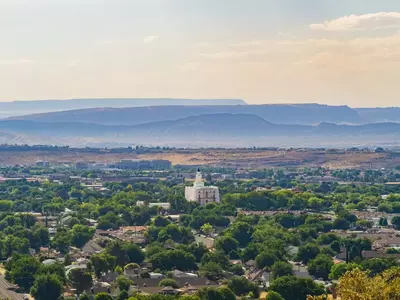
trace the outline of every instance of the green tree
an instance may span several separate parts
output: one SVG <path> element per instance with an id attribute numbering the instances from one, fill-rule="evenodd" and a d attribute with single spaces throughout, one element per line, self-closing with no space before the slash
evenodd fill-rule
<path id="1" fill-rule="evenodd" d="M 240 243 L 238 244 L 242 247 L 246 247 L 249 243 L 251 241 L 251 237 L 254 232 L 254 231 L 253 227 L 249 224 L 245 222 L 241 221 L 236 221 L 238 222 L 233 223 L 229 230 L 230 235 Z"/>
<path id="2" fill-rule="evenodd" d="M 113 297 L 110 295 L 104 292 L 100 293 L 98 293 L 94 298 L 94 300 L 113 300 Z"/>
<path id="3" fill-rule="evenodd" d="M 228 258 L 223 252 L 219 251 L 212 251 L 214 252 L 209 252 L 204 255 L 201 260 L 201 264 L 204 265 L 210 262 L 214 262 L 218 264 L 223 268 L 228 268 L 230 265 L 229 259 Z"/>
<path id="4" fill-rule="evenodd" d="M 118 286 L 121 292 L 122 291 L 129 291 L 129 289 L 132 283 L 132 281 L 128 278 L 124 276 L 118 276 L 116 280 Z"/>
<path id="5" fill-rule="evenodd" d="M 206 235 L 210 235 L 213 231 L 213 228 L 211 224 L 207 223 L 205 223 L 205 224 L 201 226 L 200 230 Z"/>
<path id="6" fill-rule="evenodd" d="M 223 271 L 222 266 L 212 261 L 205 264 L 200 267 L 200 273 L 201 275 L 206 277 L 213 281 L 217 280 L 223 276 Z"/>
<path id="7" fill-rule="evenodd" d="M 95 254 L 91 256 L 90 260 L 94 269 L 97 278 L 99 278 L 100 277 L 102 273 L 107 273 L 112 270 L 114 270 L 116 262 L 116 257 L 106 253 L 101 253 L 99 254 Z"/>
<path id="8" fill-rule="evenodd" d="M 128 257 L 129 261 L 129 263 L 142 263 L 145 257 L 145 255 L 141 249 L 137 244 L 129 243 L 125 243 L 122 245 L 122 249 Z"/>
<path id="9" fill-rule="evenodd" d="M 128 300 L 129 298 L 129 296 L 128 291 L 124 290 L 122 290 L 117 297 L 116 300 Z"/>
<path id="10" fill-rule="evenodd" d="M 170 224 L 170 221 L 167 219 L 161 216 L 157 216 L 156 218 L 155 216 L 154 222 L 153 220 L 154 226 L 159 227 L 165 227 Z"/>
<path id="11" fill-rule="evenodd" d="M 392 212 L 392 207 L 390 203 L 387 203 L 385 202 L 378 205 L 378 211 L 383 212 L 389 213 Z"/>
<path id="12" fill-rule="evenodd" d="M 322 278 L 325 280 L 327 280 L 329 276 L 330 271 L 333 265 L 333 261 L 331 257 L 323 254 L 320 254 L 314 259 L 309 262 L 308 266 L 308 270 L 310 274 L 318 278 Z"/>
<path id="13" fill-rule="evenodd" d="M 369 259 L 362 261 L 361 266 L 363 270 L 365 270 L 369 271 L 371 276 L 374 276 L 396 265 L 396 262 L 390 259 L 378 258 L 371 258 L 373 259 Z"/>
<path id="14" fill-rule="evenodd" d="M 280 294 L 274 291 L 270 291 L 269 293 L 268 291 L 268 294 L 266 298 L 266 300 L 285 300 Z"/>
<path id="15" fill-rule="evenodd" d="M 90 300 L 90 297 L 86 294 L 82 294 L 81 296 L 80 294 L 79 300 Z"/>
<path id="16" fill-rule="evenodd" d="M 291 264 L 286 262 L 280 261 L 278 261 L 274 263 L 271 268 L 271 275 L 273 279 L 284 276 L 291 275 L 293 274 L 293 268 Z"/>
<path id="17" fill-rule="evenodd" d="M 357 264 L 353 263 L 340 263 L 332 266 L 329 274 L 329 278 L 332 280 L 337 280 L 346 273 L 346 272 L 351 271 L 356 268 L 360 268 L 361 267 Z"/>
<path id="18" fill-rule="evenodd" d="M 79 248 L 83 247 L 93 236 L 95 232 L 95 229 L 84 225 L 83 225 L 78 224 L 74 225 L 71 231 L 71 244 Z"/>
<path id="19" fill-rule="evenodd" d="M 201 300 L 235 300 L 236 298 L 234 294 L 230 289 L 226 287 L 222 287 L 218 289 L 210 287 L 206 287 L 199 290 L 197 294 L 200 299 Z"/>
<path id="20" fill-rule="evenodd" d="M 0 212 L 6 212 L 10 211 L 13 204 L 13 202 L 8 200 L 0 200 Z"/>
<path id="21" fill-rule="evenodd" d="M 56 234 L 51 242 L 52 247 L 56 248 L 59 251 L 64 254 L 66 254 L 68 252 L 69 248 L 71 245 L 71 235 L 69 231 L 65 229 L 58 229 Z"/>
<path id="22" fill-rule="evenodd" d="M 159 283 L 159 286 L 169 286 L 175 288 L 179 288 L 179 285 L 177 281 L 173 279 L 169 278 L 164 278 L 166 279 L 162 279 Z"/>
<path id="23" fill-rule="evenodd" d="M 31 244 L 32 248 L 37 249 L 38 249 L 42 246 L 48 246 L 50 242 L 50 237 L 48 229 L 42 226 L 39 226 L 35 225 L 32 229 L 32 233 Z"/>
<path id="24" fill-rule="evenodd" d="M 126 243 L 119 241 L 112 241 L 107 244 L 106 253 L 116 257 L 116 264 L 122 267 L 131 262 L 137 263 L 141 263 L 144 259 L 144 254 L 140 248 L 140 247 L 135 244 L 131 243 Z"/>
<path id="25" fill-rule="evenodd" d="M 400 217 L 398 216 L 396 216 L 392 218 L 391 222 L 393 226 L 397 229 L 399 229 L 400 227 Z"/>
<path id="26" fill-rule="evenodd" d="M 6 279 L 16 284 L 22 288 L 26 290 L 30 289 L 34 282 L 36 273 L 37 273 L 41 265 L 39 261 L 35 257 L 29 256 L 13 256 L 10 261 L 6 263 Z"/>
<path id="27" fill-rule="evenodd" d="M 383 217 L 382 216 L 379 220 L 379 226 L 385 227 L 389 225 L 388 224 L 387 218 Z"/>
<path id="28" fill-rule="evenodd" d="M 366 220 L 358 220 L 356 223 L 356 225 L 366 230 L 367 229 L 368 229 L 372 228 L 373 224 L 373 222 Z"/>
<path id="29" fill-rule="evenodd" d="M 37 274 L 40 275 L 47 274 L 52 275 L 56 275 L 63 284 L 64 284 L 66 280 L 65 269 L 64 265 L 60 263 L 53 263 L 55 264 L 45 265 L 42 264 L 39 269 Z"/>
<path id="30" fill-rule="evenodd" d="M 236 276 L 231 278 L 228 282 L 228 287 L 236 296 L 246 295 L 251 292 L 255 293 L 253 294 L 258 294 L 258 289 L 257 285 L 254 284 L 244 277 L 240 276 Z"/>
<path id="31" fill-rule="evenodd" d="M 257 268 L 261 269 L 272 266 L 278 259 L 275 253 L 274 253 L 270 250 L 269 250 L 261 252 L 259 255 L 256 256 L 256 260 L 255 258 Z"/>
<path id="32" fill-rule="evenodd" d="M 227 287 L 220 287 L 218 290 L 218 292 L 221 296 L 221 300 L 235 300 L 236 298 L 234 293 Z"/>
<path id="33" fill-rule="evenodd" d="M 91 274 L 81 269 L 72 269 L 68 275 L 68 278 L 73 287 L 76 289 L 78 295 L 79 295 L 84 291 L 92 286 L 93 282 L 93 280 Z"/>
<path id="34" fill-rule="evenodd" d="M 294 228 L 296 225 L 297 218 L 292 214 L 278 214 L 274 217 L 275 221 L 281 225 L 286 228 Z"/>
<path id="35" fill-rule="evenodd" d="M 244 275 L 244 270 L 242 266 L 243 265 L 237 264 L 230 266 L 230 271 L 235 275 L 239 276 Z"/>
<path id="36" fill-rule="evenodd" d="M 69 254 L 67 254 L 69 253 L 65 254 L 64 259 L 64 265 L 67 266 L 71 265 L 72 261 L 72 260 Z"/>
<path id="37" fill-rule="evenodd" d="M 346 230 L 350 228 L 350 223 L 346 218 L 342 217 L 337 217 L 333 222 L 333 228 L 335 229 Z"/>
<path id="38" fill-rule="evenodd" d="M 307 264 L 310 260 L 314 259 L 320 252 L 320 249 L 318 245 L 311 243 L 310 243 L 300 247 L 297 255 L 297 260 L 300 261 L 301 261 Z"/>
<path id="39" fill-rule="evenodd" d="M 316 284 L 312 279 L 308 278 L 300 278 L 293 276 L 284 276 L 278 278 L 273 281 L 270 286 L 270 290 L 279 293 L 284 299 L 297 300 L 305 300 L 308 295 L 313 296 L 317 295 L 321 295 L 325 293 L 323 286 Z"/>
<path id="40" fill-rule="evenodd" d="M 21 238 L 17 236 L 11 235 L 7 235 L 3 242 L 2 256 L 7 258 L 11 256 L 13 253 L 28 254 L 29 250 L 29 246 L 30 244 L 28 239 L 26 238 Z"/>
<path id="41" fill-rule="evenodd" d="M 225 253 L 225 254 L 229 254 L 232 250 L 233 251 L 237 250 L 239 244 L 237 240 L 233 239 L 234 238 L 227 236 L 225 236 L 218 239 L 217 239 L 215 248 Z"/>
<path id="42" fill-rule="evenodd" d="M 157 269 L 166 270 L 171 270 L 174 268 L 181 270 L 192 270 L 196 269 L 196 263 L 195 265 L 196 260 L 193 254 L 180 250 L 167 250 L 156 254 L 150 257 L 149 262 L 152 263 L 153 268 Z"/>
<path id="43" fill-rule="evenodd" d="M 30 292 L 36 300 L 54 300 L 59 299 L 62 293 L 63 289 L 63 284 L 56 275 L 45 274 L 47 275 L 41 275 L 36 278 Z"/>

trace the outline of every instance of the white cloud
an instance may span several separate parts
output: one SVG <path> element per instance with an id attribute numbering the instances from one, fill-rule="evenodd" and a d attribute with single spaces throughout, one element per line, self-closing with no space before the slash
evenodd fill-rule
<path id="1" fill-rule="evenodd" d="M 148 36 L 144 38 L 143 42 L 146 44 L 151 43 L 159 39 L 159 36 Z"/>
<path id="2" fill-rule="evenodd" d="M 314 30 L 331 31 L 359 30 L 371 30 L 389 28 L 400 28 L 400 12 L 381 12 L 379 13 L 368 14 L 360 15 L 351 15 L 342 17 L 322 23 L 309 25 L 310 29 Z"/>
<path id="3" fill-rule="evenodd" d="M 10 60 L 0 60 L 0 65 L 23 65 L 30 64 L 34 63 L 34 61 L 30 59 L 14 59 Z"/>

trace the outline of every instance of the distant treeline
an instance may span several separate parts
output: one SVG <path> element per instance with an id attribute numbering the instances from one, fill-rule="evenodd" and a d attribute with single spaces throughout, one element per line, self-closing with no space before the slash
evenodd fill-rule
<path id="1" fill-rule="evenodd" d="M 172 148 L 164 147 L 146 147 L 138 146 L 134 147 L 118 148 L 94 148 L 90 147 L 80 148 L 74 148 L 67 146 L 40 145 L 14 145 L 2 144 L 0 147 L 0 151 L 14 151 L 18 152 L 37 151 L 42 151 L 65 152 L 74 152 L 99 153 L 135 153 L 139 154 L 146 153 L 155 153 L 163 151 L 172 150 Z"/>

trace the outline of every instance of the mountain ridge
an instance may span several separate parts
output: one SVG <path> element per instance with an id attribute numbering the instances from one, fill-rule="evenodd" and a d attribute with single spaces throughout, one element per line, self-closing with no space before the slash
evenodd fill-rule
<path id="1" fill-rule="evenodd" d="M 133 125 L 108 125 L 72 122 L 58 122 L 50 123 L 25 120 L 0 120 L 0 132 L 8 134 L 16 140 L 18 136 L 34 140 L 41 136 L 45 145 L 47 140 L 53 144 L 79 146 L 102 145 L 129 145 L 138 144 L 180 146 L 184 145 L 191 146 L 225 146 L 229 145 L 242 146 L 254 145 L 265 146 L 282 146 L 286 145 L 315 146 L 324 144 L 329 145 L 354 145 L 355 143 L 364 144 L 396 143 L 400 138 L 400 123 L 375 123 L 363 125 L 339 125 L 331 123 L 323 123 L 316 125 L 300 125 L 274 124 L 258 116 L 249 114 L 228 114 L 224 113 L 193 116 L 171 121 L 164 121 Z"/>
<path id="2" fill-rule="evenodd" d="M 273 123 L 284 124 L 314 125 L 322 122 L 343 123 L 360 123 L 361 119 L 357 112 L 346 106 L 332 106 L 316 104 L 267 104 L 263 105 L 236 105 L 232 106 L 228 105 L 221 106 L 217 105 L 209 106 L 154 106 L 140 107 L 118 108 L 99 108 L 72 110 L 48 113 L 34 114 L 8 118 L 10 119 L 29 120 L 44 122 L 75 122 L 90 123 L 108 125 L 134 125 L 160 121 L 171 121 L 193 116 L 227 113 L 234 114 L 250 114 L 258 116 Z"/>
<path id="3" fill-rule="evenodd" d="M 188 106 L 195 105 L 248 105 L 243 99 L 206 99 L 172 98 L 85 98 L 81 99 L 75 99 L 55 100 L 51 99 L 47 100 L 21 100 L 6 102 L 0 102 L 0 117 L 4 118 L 8 117 L 17 116 L 35 113 L 41 113 L 61 111 L 77 109 L 85 109 L 105 107 L 114 107 L 118 108 L 131 107 L 156 106 L 184 105 Z"/>

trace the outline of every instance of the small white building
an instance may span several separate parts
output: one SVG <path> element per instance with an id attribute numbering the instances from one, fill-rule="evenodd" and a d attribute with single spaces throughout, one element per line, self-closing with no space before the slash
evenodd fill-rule
<path id="1" fill-rule="evenodd" d="M 156 202 L 152 203 L 148 203 L 148 206 L 151 207 L 160 207 L 166 210 L 169 210 L 171 206 L 171 204 L 167 202 L 164 203 L 160 202 Z M 137 200 L 136 205 L 142 207 L 147 205 L 145 201 L 138 201 Z"/>
<path id="2" fill-rule="evenodd" d="M 220 203 L 219 188 L 215 186 L 205 186 L 200 169 L 196 174 L 195 180 L 193 186 L 185 188 L 185 197 L 187 201 L 197 202 L 201 205 L 206 205 L 204 204 L 215 202 Z"/>

